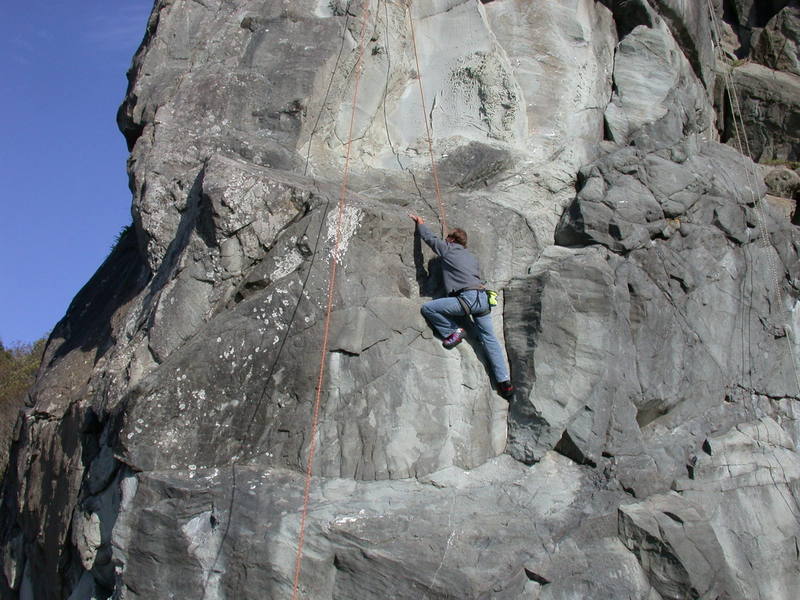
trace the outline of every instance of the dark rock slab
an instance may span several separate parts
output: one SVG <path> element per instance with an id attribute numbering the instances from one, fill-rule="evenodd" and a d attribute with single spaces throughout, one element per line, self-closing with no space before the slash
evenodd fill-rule
<path id="1" fill-rule="evenodd" d="M 727 105 L 721 118 L 722 140 L 747 154 L 756 161 L 763 162 L 768 160 L 795 161 L 800 157 L 800 141 L 797 133 L 800 129 L 800 108 L 797 103 L 800 96 L 800 76 L 776 71 L 755 63 L 749 63 L 734 68 L 730 74 L 737 103 Z M 739 134 L 737 134 L 734 117 L 743 121 L 738 123 Z"/>
<path id="2" fill-rule="evenodd" d="M 800 6 L 795 4 L 786 7 L 773 17 L 759 34 L 751 52 L 753 60 L 772 69 L 800 76 Z"/>

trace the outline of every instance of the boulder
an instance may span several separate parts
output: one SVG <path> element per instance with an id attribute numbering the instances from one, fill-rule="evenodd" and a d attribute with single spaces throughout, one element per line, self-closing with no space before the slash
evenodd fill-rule
<path id="1" fill-rule="evenodd" d="M 769 190 L 773 195 L 785 198 L 794 198 L 800 190 L 800 175 L 794 171 L 787 168 L 775 168 L 770 171 L 765 178 L 765 183 Z"/>

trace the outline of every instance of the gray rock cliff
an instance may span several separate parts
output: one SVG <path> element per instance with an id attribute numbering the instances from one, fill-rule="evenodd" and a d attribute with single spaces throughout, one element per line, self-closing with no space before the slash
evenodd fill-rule
<path id="1" fill-rule="evenodd" d="M 720 18 L 737 34 L 752 27 L 785 32 L 794 5 L 663 0 L 418 0 L 414 2 L 323 0 L 157 0 L 129 74 L 130 88 L 117 118 L 128 145 L 133 224 L 54 330 L 27 409 L 20 415 L 0 513 L 0 598 L 7 599 L 292 599 L 298 548 L 303 540 L 297 597 L 312 599 L 444 598 L 661 600 L 689 598 L 794 599 L 800 586 L 800 363 L 800 233 L 778 198 L 768 195 L 763 173 L 750 157 L 795 160 L 799 141 L 788 123 L 798 77 L 787 58 L 767 65 L 731 63 L 715 43 Z M 436 260 L 413 234 L 410 211 L 438 225 L 437 181 L 448 225 L 463 227 L 500 302 L 493 312 L 518 391 L 509 403 L 494 392 L 476 336 L 448 352 L 418 313 L 422 302 L 441 294 Z M 794 194 L 792 175 L 767 180 L 773 193 Z M 733 125 L 740 114 L 753 152 L 737 147 Z M 313 417 L 320 362 L 325 365 L 317 428 Z M 329 325 L 325 326 L 331 268 L 336 270 Z M 762 70 L 777 74 L 769 92 L 758 83 Z M 739 114 L 730 99 L 738 94 L 746 108 Z"/>

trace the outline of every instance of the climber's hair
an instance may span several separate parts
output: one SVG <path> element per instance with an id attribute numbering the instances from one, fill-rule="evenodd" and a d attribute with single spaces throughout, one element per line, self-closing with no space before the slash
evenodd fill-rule
<path id="1" fill-rule="evenodd" d="M 466 248 L 467 246 L 467 236 L 466 232 L 462 229 L 458 228 L 454 228 L 447 236 L 447 240 L 461 245 Z"/>

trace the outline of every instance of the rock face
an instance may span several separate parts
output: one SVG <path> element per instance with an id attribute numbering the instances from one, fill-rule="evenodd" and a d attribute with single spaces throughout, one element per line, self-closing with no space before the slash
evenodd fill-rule
<path id="1" fill-rule="evenodd" d="M 753 56 L 756 61 L 773 69 L 800 75 L 800 12 L 797 5 L 785 8 L 772 18 L 758 37 L 753 49 Z"/>
<path id="2" fill-rule="evenodd" d="M 777 72 L 758 64 L 750 63 L 734 68 L 729 76 L 737 98 L 735 108 L 728 106 L 721 121 L 723 139 L 738 149 L 740 143 L 743 151 L 759 161 L 797 161 L 800 156 L 800 136 L 798 128 L 800 120 L 800 77 L 789 73 Z M 734 115 L 741 115 L 741 121 L 736 124 Z"/>
<path id="3" fill-rule="evenodd" d="M 771 19 L 788 5 L 796 4 L 796 0 L 711 0 L 720 19 L 724 18 L 728 22 L 739 39 L 740 45 L 739 51 L 742 57 L 750 52 L 754 36 L 756 39 L 764 27 L 768 25 Z"/>
<path id="4" fill-rule="evenodd" d="M 664 0 L 528 0 L 302 1 L 158 0 L 134 63 L 119 123 L 129 145 L 134 222 L 52 334 L 30 406 L 20 418 L 0 516 L 1 598 L 291 598 L 302 528 L 303 548 L 298 598 L 575 598 L 794 598 L 800 583 L 796 554 L 800 508 L 800 234 L 770 200 L 756 164 L 717 140 L 711 20 L 699 3 Z M 509 404 L 494 394 L 476 338 L 446 352 L 418 313 L 422 302 L 441 293 L 436 260 L 414 237 L 408 211 L 437 222 L 437 179 L 448 225 L 466 228 L 489 285 L 502 293 L 493 317 L 505 343 L 517 392 Z M 318 428 L 311 418 L 321 362 L 324 366 Z M 330 275 L 335 270 L 330 323 L 325 326 Z M 431 168 L 427 131 L 431 131 L 436 173 Z M 741 79 L 759 64 L 734 70 Z"/>
<path id="5" fill-rule="evenodd" d="M 737 52 L 745 61 L 720 60 L 718 65 L 717 106 L 720 117 L 718 125 L 722 139 L 758 162 L 781 161 L 797 161 L 800 154 L 800 140 L 797 133 L 800 122 L 800 69 L 798 61 L 798 45 L 800 41 L 800 3 L 783 1 L 779 2 L 750 3 L 751 22 L 760 23 L 750 44 L 750 32 L 745 36 L 746 40 Z M 715 36 L 722 38 L 719 43 L 722 50 L 726 47 L 724 22 L 715 21 Z M 744 2 L 737 5 L 740 16 L 748 4 Z"/>

